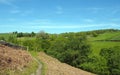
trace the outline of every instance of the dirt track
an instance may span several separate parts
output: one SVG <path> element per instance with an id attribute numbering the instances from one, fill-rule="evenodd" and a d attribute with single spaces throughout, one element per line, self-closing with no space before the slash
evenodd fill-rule
<path id="1" fill-rule="evenodd" d="M 40 60 L 45 63 L 45 64 L 47 68 L 46 72 L 47 70 L 46 75 L 94 75 L 94 74 L 87 72 L 77 68 L 71 66 L 64 63 L 62 63 L 56 59 L 49 56 L 42 52 L 40 52 L 39 55 Z"/>

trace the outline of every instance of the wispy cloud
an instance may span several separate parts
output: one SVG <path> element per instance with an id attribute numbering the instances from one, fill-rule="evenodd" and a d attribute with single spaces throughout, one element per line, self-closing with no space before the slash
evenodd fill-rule
<path id="1" fill-rule="evenodd" d="M 86 26 L 84 25 L 85 26 L 80 25 L 82 26 L 78 25 L 72 25 L 74 26 L 68 25 L 63 25 L 65 26 L 61 25 L 62 26 L 52 25 L 51 26 L 49 25 L 45 26 L 30 26 L 33 28 L 41 28 L 54 29 L 73 29 L 78 28 L 76 29 L 81 28 L 94 27 L 97 25 L 92 25 Z"/>
<path id="2" fill-rule="evenodd" d="M 120 25 L 112 23 L 110 24 L 88 24 L 74 25 L 32 25 L 28 27 L 27 25 L 26 28 L 37 29 L 78 29 L 91 28 L 116 28 L 120 27 Z M 23 27 L 25 27 L 24 25 Z"/>
<path id="3" fill-rule="evenodd" d="M 21 12 L 21 16 L 25 16 L 29 15 L 33 13 L 33 10 L 26 10 Z"/>
<path id="4" fill-rule="evenodd" d="M 92 11 L 92 13 L 97 13 L 104 10 L 104 8 L 100 8 L 94 7 L 93 8 L 89 8 L 87 9 Z"/>
<path id="5" fill-rule="evenodd" d="M 120 19 L 118 18 L 114 18 L 112 19 L 110 20 L 112 21 L 116 21 L 114 22 L 119 21 L 120 21 Z"/>
<path id="6" fill-rule="evenodd" d="M 11 15 L 12 14 L 16 14 L 21 16 L 25 16 L 29 15 L 33 13 L 33 10 L 25 10 L 13 9 L 15 10 L 10 10 Z"/>
<path id="7" fill-rule="evenodd" d="M 84 22 L 91 23 L 95 21 L 92 19 L 83 19 Z"/>
<path id="8" fill-rule="evenodd" d="M 62 6 L 57 6 L 56 9 L 56 14 L 62 14 L 63 13 L 63 9 Z"/>
<path id="9" fill-rule="evenodd" d="M 100 29 L 108 29 L 112 28 L 119 29 L 120 28 L 120 24 L 110 23 L 106 24 L 91 24 L 87 25 L 89 24 L 74 25 L 70 24 L 72 25 L 30 25 L 20 24 L 16 26 L 12 25 L 7 25 L 9 24 L 4 25 L 0 25 L 0 28 L 4 29 L 4 28 L 8 29 L 12 29 L 9 31 L 17 31 L 15 30 L 19 31 L 23 31 L 21 32 L 25 31 L 26 32 L 28 30 L 32 31 L 30 30 L 37 31 L 43 30 L 48 31 L 52 31 L 52 33 L 57 33 L 57 31 L 56 32 L 52 30 L 57 30 L 60 32 L 59 33 L 63 32 L 78 31 L 87 31 L 85 30 L 89 31 L 87 30 Z M 63 30 L 65 31 L 60 31 L 58 30 Z"/>
<path id="10" fill-rule="evenodd" d="M 10 13 L 15 14 L 22 12 L 19 10 L 11 10 Z"/>
<path id="11" fill-rule="evenodd" d="M 7 5 L 11 5 L 11 3 L 12 5 L 11 0 L 0 0 L 0 3 L 7 4 Z"/>
<path id="12" fill-rule="evenodd" d="M 14 4 L 12 3 L 16 0 L 0 0 L 0 4 L 3 4 L 11 6 L 15 8 L 16 8 L 18 7 Z"/>
<path id="13" fill-rule="evenodd" d="M 97 13 L 101 11 L 105 10 L 105 8 L 95 7 L 89 7 L 85 8 L 76 8 L 76 10 L 87 11 L 94 13 Z"/>
<path id="14" fill-rule="evenodd" d="M 14 18 L 9 18 L 8 21 L 16 21 L 16 19 Z"/>
<path id="15" fill-rule="evenodd" d="M 120 13 L 120 7 L 115 7 L 117 8 L 111 8 L 111 14 L 114 14 L 112 15 L 119 13 Z"/>
<path id="16" fill-rule="evenodd" d="M 51 20 L 45 19 L 37 19 L 31 22 L 27 22 L 26 24 L 33 25 L 37 25 L 35 24 L 39 25 L 38 24 L 42 25 L 40 24 L 45 25 L 51 24 Z"/>

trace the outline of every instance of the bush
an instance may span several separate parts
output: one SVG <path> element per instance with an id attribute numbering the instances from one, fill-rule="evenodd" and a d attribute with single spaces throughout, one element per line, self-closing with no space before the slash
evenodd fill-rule
<path id="1" fill-rule="evenodd" d="M 102 49 L 100 53 L 100 55 L 104 57 L 105 58 L 107 62 L 107 66 L 109 70 L 110 74 L 111 75 L 119 75 L 120 73 L 120 59 L 119 61 L 120 57 L 120 47 L 117 46 L 117 47 L 110 48 L 106 49 Z"/>
<path id="2" fill-rule="evenodd" d="M 47 52 L 49 54 L 53 56 L 63 62 L 71 65 L 77 67 L 79 67 L 79 65 L 87 61 L 88 57 L 88 56 L 90 53 L 91 52 L 90 47 L 87 43 L 86 40 L 86 38 L 81 36 L 82 37 L 79 37 L 75 35 L 71 36 L 67 36 L 63 37 L 65 36 L 60 36 L 53 42 L 52 42 L 51 46 Z"/>
<path id="3" fill-rule="evenodd" d="M 89 62 L 86 62 L 80 65 L 81 68 L 88 71 L 101 75 L 109 75 L 109 73 L 107 65 L 106 59 L 102 58 L 104 57 L 97 56 L 93 56 L 89 58 L 88 61 Z"/>

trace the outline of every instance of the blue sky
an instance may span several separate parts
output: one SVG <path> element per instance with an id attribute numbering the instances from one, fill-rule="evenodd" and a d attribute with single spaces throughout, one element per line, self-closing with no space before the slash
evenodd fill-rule
<path id="1" fill-rule="evenodd" d="M 30 32 L 35 31 L 33 32 L 38 32 L 42 30 L 49 33 L 55 33 L 70 32 L 74 32 L 85 31 L 101 29 L 106 29 L 111 28 L 120 29 L 120 0 L 0 0 L 0 33 L 16 31 L 21 32 Z"/>

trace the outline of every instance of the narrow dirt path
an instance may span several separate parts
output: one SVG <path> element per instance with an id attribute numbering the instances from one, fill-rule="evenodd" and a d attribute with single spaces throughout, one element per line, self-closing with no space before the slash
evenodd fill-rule
<path id="1" fill-rule="evenodd" d="M 42 65 L 34 56 L 33 58 L 39 65 L 37 70 L 35 70 L 37 71 L 31 74 L 32 75 L 41 75 L 42 71 Z"/>
<path id="2" fill-rule="evenodd" d="M 40 60 L 43 62 L 44 62 L 45 66 L 46 64 L 47 70 L 46 75 L 95 75 L 89 72 L 84 71 L 80 69 L 76 68 L 64 63 L 62 63 L 56 59 L 49 56 L 42 52 L 40 52 L 39 55 Z"/>
<path id="3" fill-rule="evenodd" d="M 41 75 L 41 72 L 42 66 L 43 65 L 39 64 L 38 68 L 35 73 L 30 74 L 32 75 Z"/>

